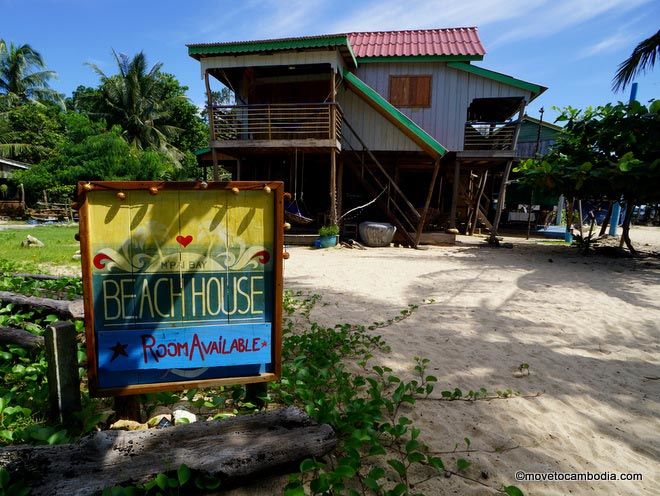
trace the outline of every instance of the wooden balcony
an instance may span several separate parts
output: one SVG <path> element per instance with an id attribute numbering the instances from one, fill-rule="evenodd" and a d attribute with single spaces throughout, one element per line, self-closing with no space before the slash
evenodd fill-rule
<path id="1" fill-rule="evenodd" d="M 210 115 L 211 126 L 212 146 L 219 149 L 230 150 L 252 151 L 295 148 L 306 150 L 340 148 L 342 121 L 342 114 L 339 105 L 335 103 L 310 103 L 308 104 L 264 104 L 221 106 L 214 106 Z"/>
<path id="2" fill-rule="evenodd" d="M 518 126 L 518 122 L 486 122 L 468 121 L 465 125 L 463 151 L 458 153 L 458 157 L 502 157 L 502 158 L 515 156 L 515 143 Z"/>

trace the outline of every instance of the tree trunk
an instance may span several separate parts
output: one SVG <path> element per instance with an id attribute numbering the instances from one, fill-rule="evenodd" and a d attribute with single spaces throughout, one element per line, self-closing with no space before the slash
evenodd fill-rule
<path id="1" fill-rule="evenodd" d="M 575 199 L 573 198 L 572 197 L 571 201 L 566 203 L 566 232 L 573 234 L 572 233 L 573 220 L 574 208 L 574 203 Z"/>
<path id="2" fill-rule="evenodd" d="M 246 481 L 255 474 L 312 457 L 321 457 L 333 450 L 337 441 L 334 431 L 326 424 L 319 425 L 297 408 L 290 407 L 270 412 L 240 416 L 221 421 L 199 422 L 161 429 L 133 431 L 103 431 L 84 438 L 75 444 L 48 446 L 15 446 L 0 450 L 0 466 L 30 482 L 34 496 L 56 494 L 82 496 L 100 492 L 103 488 L 125 483 L 145 480 L 157 474 L 176 470 L 183 463 L 190 468 L 221 478 L 223 482 L 230 479 Z"/>
<path id="3" fill-rule="evenodd" d="M 22 329 L 0 326 L 0 344 L 13 344 L 30 349 L 43 348 L 44 344 L 44 338 L 33 334 L 28 331 Z"/>
<path id="4" fill-rule="evenodd" d="M 606 232 L 609 225 L 610 217 L 611 217 L 614 205 L 614 202 L 609 202 L 609 205 L 606 217 L 602 225 L 599 233 L 599 237 L 600 237 L 604 236 Z"/>
<path id="5" fill-rule="evenodd" d="M 627 202 L 626 211 L 622 231 L 622 240 L 626 245 L 628 249 L 632 255 L 638 254 L 632 245 L 629 234 L 630 229 L 630 225 L 635 205 L 635 201 L 633 200 Z"/>
<path id="6" fill-rule="evenodd" d="M 48 298 L 30 297 L 10 292 L 0 291 L 0 301 L 5 301 L 20 306 L 35 308 L 43 310 L 55 312 L 66 318 L 82 319 L 84 316 L 83 300 L 77 300 L 72 301 L 66 300 L 57 300 Z"/>

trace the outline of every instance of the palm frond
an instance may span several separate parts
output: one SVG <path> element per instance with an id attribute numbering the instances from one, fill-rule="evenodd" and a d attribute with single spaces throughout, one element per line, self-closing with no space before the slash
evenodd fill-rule
<path id="1" fill-rule="evenodd" d="M 660 30 L 655 34 L 639 43 L 635 48 L 629 58 L 620 64 L 617 72 L 613 80 L 612 88 L 614 92 L 623 91 L 628 84 L 641 72 L 644 72 L 654 66 L 657 59 L 660 53 Z"/>

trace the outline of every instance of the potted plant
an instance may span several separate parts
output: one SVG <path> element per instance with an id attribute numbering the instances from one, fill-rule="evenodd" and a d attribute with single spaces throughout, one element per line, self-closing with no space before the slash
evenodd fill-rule
<path id="1" fill-rule="evenodd" d="M 319 235 L 318 242 L 320 248 L 327 248 L 335 246 L 337 243 L 339 232 L 339 225 L 328 225 L 320 228 L 318 234 Z"/>

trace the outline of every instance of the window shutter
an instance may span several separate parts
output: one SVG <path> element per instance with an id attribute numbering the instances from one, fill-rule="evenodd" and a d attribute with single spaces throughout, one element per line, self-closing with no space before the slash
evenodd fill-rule
<path id="1" fill-rule="evenodd" d="M 431 76 L 390 76 L 390 101 L 394 106 L 403 107 L 430 107 L 431 103 Z"/>

